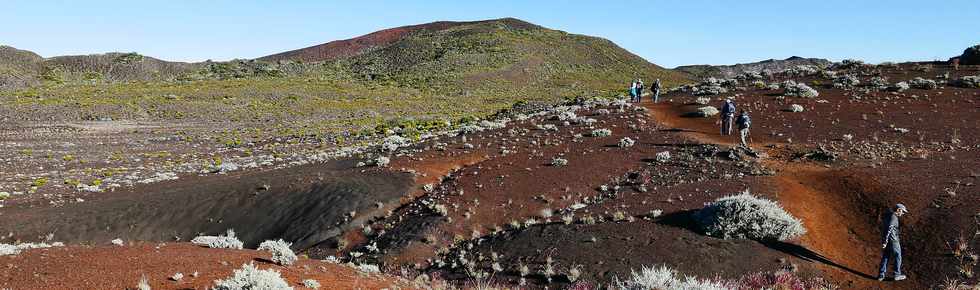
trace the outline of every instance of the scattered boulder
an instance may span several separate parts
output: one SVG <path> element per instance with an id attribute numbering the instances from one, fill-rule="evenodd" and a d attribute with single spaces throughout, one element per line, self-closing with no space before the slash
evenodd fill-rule
<path id="1" fill-rule="evenodd" d="M 802 105 L 796 104 L 792 104 L 787 110 L 787 111 L 792 112 L 802 112 L 804 111 L 804 107 Z"/>

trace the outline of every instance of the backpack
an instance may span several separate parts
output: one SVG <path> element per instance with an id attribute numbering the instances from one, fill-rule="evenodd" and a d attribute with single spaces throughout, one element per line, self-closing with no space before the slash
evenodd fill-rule
<path id="1" fill-rule="evenodd" d="M 736 122 L 740 129 L 741 128 L 749 128 L 751 124 L 751 120 L 749 116 L 747 115 L 740 115 L 737 121 Z"/>

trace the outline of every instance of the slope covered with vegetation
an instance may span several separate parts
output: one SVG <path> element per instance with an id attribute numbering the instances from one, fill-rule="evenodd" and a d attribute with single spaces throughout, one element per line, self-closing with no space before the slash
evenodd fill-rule
<path id="1" fill-rule="evenodd" d="M 548 29 L 515 19 L 501 19 L 475 22 L 441 22 L 432 28 L 411 31 L 389 44 L 340 58 L 310 63 L 283 58 L 275 62 L 256 60 L 237 60 L 228 62 L 180 63 L 161 61 L 133 53 L 62 57 L 31 61 L 3 59 L 6 67 L 29 63 L 32 68 L 24 70 L 35 80 L 4 92 L 0 100 L 7 108 L 5 114 L 28 120 L 65 120 L 94 119 L 215 121 L 241 123 L 275 123 L 323 133 L 369 128 L 394 120 L 415 119 L 435 119 L 450 121 L 483 117 L 518 102 L 554 102 L 573 97 L 607 96 L 620 93 L 632 78 L 661 79 L 668 85 L 685 81 L 684 77 L 655 65 L 624 50 L 608 40 Z"/>

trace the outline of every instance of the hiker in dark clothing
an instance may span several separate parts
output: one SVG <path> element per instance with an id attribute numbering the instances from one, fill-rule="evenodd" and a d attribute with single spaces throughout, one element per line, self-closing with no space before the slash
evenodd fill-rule
<path id="1" fill-rule="evenodd" d="M 722 124 L 721 125 L 721 135 L 731 135 L 732 126 L 732 122 L 734 118 L 734 114 L 736 113 L 736 108 L 731 98 L 727 98 L 724 103 L 720 109 L 720 119 L 718 123 Z"/>
<path id="2" fill-rule="evenodd" d="M 642 100 L 643 88 L 644 88 L 642 80 L 638 80 L 637 84 L 636 93 L 636 102 L 640 102 Z"/>
<path id="3" fill-rule="evenodd" d="M 656 104 L 659 100 L 659 96 L 661 88 L 661 83 L 660 79 L 656 79 L 654 83 L 652 88 L 653 92 L 653 100 Z"/>
<path id="4" fill-rule="evenodd" d="M 894 281 L 906 280 L 906 276 L 901 273 L 902 259 L 902 255 L 899 234 L 899 218 L 908 212 L 906 208 L 903 204 L 897 204 L 895 210 L 890 213 L 884 220 L 882 230 L 883 234 L 882 241 L 882 257 L 879 269 L 879 273 L 877 278 L 880 282 L 885 279 L 885 275 L 887 271 L 889 259 L 893 259 L 895 264 L 894 269 Z"/>
<path id="5" fill-rule="evenodd" d="M 740 145 L 745 148 L 749 148 L 747 140 L 749 136 L 749 133 L 751 124 L 751 120 L 747 112 L 743 110 L 735 122 L 738 127 L 739 131 L 740 141 Z"/>

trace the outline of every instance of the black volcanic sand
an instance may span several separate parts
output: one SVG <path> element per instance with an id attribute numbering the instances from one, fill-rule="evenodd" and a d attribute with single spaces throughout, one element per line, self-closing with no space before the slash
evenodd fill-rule
<path id="1" fill-rule="evenodd" d="M 93 195 L 85 202 L 69 204 L 62 207 L 31 207 L 23 205 L 0 209 L 0 230 L 4 237 L 0 242 L 25 241 L 37 241 L 52 233 L 54 242 L 104 244 L 114 239 L 153 241 L 187 241 L 200 234 L 222 234 L 228 229 L 234 229 L 247 247 L 253 247 L 264 240 L 281 238 L 293 243 L 293 248 L 302 249 L 337 236 L 344 230 L 383 214 L 376 203 L 393 204 L 414 186 L 412 174 L 373 170 L 363 171 L 353 166 L 353 161 L 348 160 L 258 172 L 239 172 L 226 175 L 202 177 L 194 176 L 107 193 Z"/>

